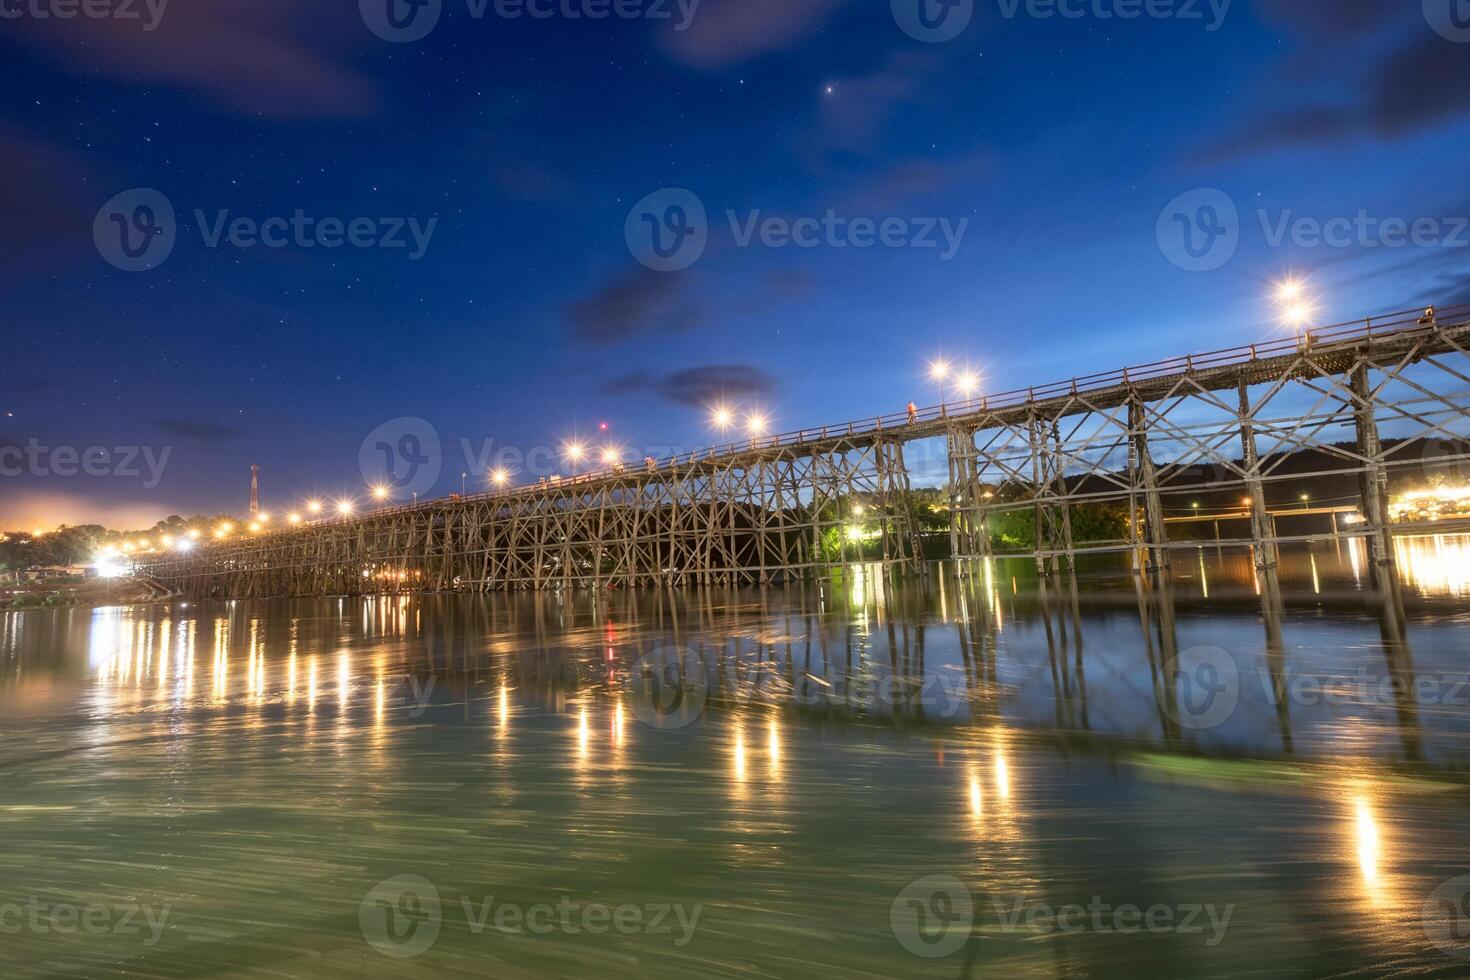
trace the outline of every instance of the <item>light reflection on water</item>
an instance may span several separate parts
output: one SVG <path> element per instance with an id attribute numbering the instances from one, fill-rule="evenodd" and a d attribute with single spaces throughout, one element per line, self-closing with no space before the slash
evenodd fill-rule
<path id="1" fill-rule="evenodd" d="M 46 975 L 60 956 L 81 976 L 120 964 L 134 975 L 396 976 L 452 970 L 515 976 L 980 976 L 999 969 L 1039 975 L 1193 975 L 1447 971 L 1456 965 L 1428 941 L 1420 917 L 1434 886 L 1470 869 L 1470 836 L 1461 777 L 1470 759 L 1463 641 L 1467 547 L 1462 539 L 1398 541 L 1401 593 L 1380 593 L 1362 545 L 1342 539 L 1283 553 L 1278 583 L 1257 574 L 1251 555 L 1204 549 L 1177 553 L 1170 582 L 1150 584 L 1107 562 L 1084 566 L 1076 580 L 1038 581 L 1029 561 L 995 560 L 918 585 L 889 583 L 875 567 L 824 583 L 760 590 L 220 603 L 10 614 L 0 630 L 0 764 L 7 788 L 0 804 L 0 906 L 11 896 L 148 896 L 173 903 L 173 930 L 152 948 L 126 936 L 19 935 L 0 949 L 3 976 Z M 682 948 L 658 936 L 488 936 L 448 921 L 436 946 L 411 962 L 388 959 L 364 944 L 356 906 L 377 881 L 406 873 L 430 878 L 453 910 L 458 897 L 705 904 L 704 929 Z M 1013 901 L 1086 904 L 1095 896 L 1110 902 L 1235 905 L 1229 935 L 1216 947 L 1185 935 L 1007 933 L 996 910 Z M 960 877 L 975 898 L 980 938 L 949 959 L 917 958 L 896 941 L 888 910 L 906 884 L 937 872 Z M 693 651 L 709 668 L 709 701 L 693 724 L 658 731 L 638 720 L 633 681 L 641 655 L 669 646 Z M 1185 663 L 1218 648 L 1238 667 L 1238 705 L 1216 724 L 1199 728 L 1186 709 L 1200 694 Z"/>

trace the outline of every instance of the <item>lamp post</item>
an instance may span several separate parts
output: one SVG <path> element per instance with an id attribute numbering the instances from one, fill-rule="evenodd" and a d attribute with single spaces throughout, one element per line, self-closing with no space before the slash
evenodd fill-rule
<path id="1" fill-rule="evenodd" d="M 950 364 L 946 361 L 941 359 L 930 364 L 930 377 L 937 383 L 938 387 L 941 415 L 945 414 L 944 382 L 950 372 Z"/>

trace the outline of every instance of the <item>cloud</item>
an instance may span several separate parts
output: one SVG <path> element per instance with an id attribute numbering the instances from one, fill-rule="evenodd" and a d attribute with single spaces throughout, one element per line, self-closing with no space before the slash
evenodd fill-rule
<path id="1" fill-rule="evenodd" d="M 1356 137 L 1372 137 L 1385 140 L 1400 139 L 1432 125 L 1451 121 L 1470 112 L 1470 60 L 1464 46 L 1453 44 L 1426 30 L 1424 34 L 1397 48 L 1374 65 L 1357 90 L 1342 103 L 1302 106 L 1271 114 L 1205 146 L 1194 159 L 1211 162 L 1238 158 L 1272 150 L 1327 144 Z"/>
<path id="2" fill-rule="evenodd" d="M 619 395 L 652 394 L 679 405 L 700 408 L 723 402 L 737 402 L 745 399 L 769 397 L 777 387 L 774 378 L 755 366 L 743 364 L 697 366 L 663 375 L 640 371 L 622 375 L 607 382 L 603 388 L 608 394 Z"/>
<path id="3" fill-rule="evenodd" d="M 336 18 L 349 16 L 356 21 L 356 3 L 345 7 L 320 0 L 182 0 L 164 5 L 152 31 L 143 26 L 153 20 L 149 4 L 140 1 L 135 6 L 143 21 L 117 19 L 32 20 L 18 37 L 45 55 L 82 75 L 140 85 L 161 84 L 199 92 L 239 112 L 281 118 L 366 115 L 377 105 L 376 87 L 370 79 L 323 54 L 352 35 L 338 29 Z M 354 24 L 366 36 L 367 28 Z"/>
<path id="4" fill-rule="evenodd" d="M 687 330 L 703 322 L 704 314 L 683 292 L 689 273 L 660 273 L 638 266 L 602 287 L 590 296 L 567 304 L 566 315 L 574 339 L 596 343 L 615 343 L 650 333 L 672 333 Z"/>
<path id="5" fill-rule="evenodd" d="M 0 183 L 0 214 L 4 214 L 7 234 L 0 235 L 0 259 L 8 275 L 0 280 L 10 285 L 54 271 L 57 261 L 71 261 L 92 248 L 91 225 L 93 214 L 80 205 L 75 188 L 85 182 L 85 167 L 69 152 L 28 137 L 0 119 L 0 145 L 5 147 L 6 171 Z"/>
<path id="6" fill-rule="evenodd" d="M 1316 39 L 1337 40 L 1360 36 L 1376 29 L 1401 12 L 1405 0 L 1257 0 L 1260 15 L 1266 21 Z"/>
<path id="7" fill-rule="evenodd" d="M 113 529 L 148 529 L 171 514 L 188 514 L 196 511 L 178 506 L 176 502 L 119 500 L 115 490 L 93 496 L 52 490 L 11 489 L 7 491 L 0 513 L 0 529 L 35 528 L 52 529 L 64 523 L 70 525 L 98 524 Z"/>
<path id="8" fill-rule="evenodd" d="M 723 69 L 764 54 L 786 49 L 819 27 L 828 16 L 846 4 L 849 0 L 704 0 L 687 31 L 665 33 L 665 46 L 675 59 L 702 69 Z"/>
<path id="9" fill-rule="evenodd" d="M 864 153 L 870 149 L 896 107 L 914 99 L 919 94 L 924 78 L 938 67 L 937 59 L 928 53 L 901 49 L 889 55 L 882 66 L 868 74 L 834 79 L 830 84 L 832 91 L 823 97 L 820 139 L 825 148 Z"/>
<path id="10" fill-rule="evenodd" d="M 234 439 L 243 434 L 239 429 L 191 419 L 158 419 L 155 424 L 164 431 L 172 435 L 203 441 L 220 442 Z"/>

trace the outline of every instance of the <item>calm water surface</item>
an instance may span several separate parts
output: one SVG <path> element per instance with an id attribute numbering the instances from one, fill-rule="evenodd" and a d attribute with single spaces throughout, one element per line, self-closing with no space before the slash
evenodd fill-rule
<path id="1" fill-rule="evenodd" d="M 1277 589 L 1243 553 L 1179 551 L 1168 582 L 1139 582 L 1111 560 L 1041 583 L 1027 560 L 936 571 L 926 586 L 885 584 L 870 568 L 809 585 L 755 590 L 181 604 L 6 614 L 0 624 L 0 977 L 492 977 L 1445 976 L 1470 972 L 1470 746 L 1466 642 L 1470 541 L 1432 537 L 1400 543 L 1398 594 L 1381 591 L 1360 546 L 1331 540 L 1284 554 Z"/>

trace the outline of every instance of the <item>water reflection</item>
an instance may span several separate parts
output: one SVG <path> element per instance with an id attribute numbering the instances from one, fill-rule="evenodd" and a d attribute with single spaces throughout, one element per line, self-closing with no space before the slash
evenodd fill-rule
<path id="1" fill-rule="evenodd" d="M 1340 949 L 1337 973 L 1425 965 L 1404 917 L 1466 853 L 1467 818 L 1452 788 L 1466 769 L 1470 717 L 1449 695 L 1463 673 L 1463 541 L 1398 541 L 1399 571 L 1376 568 L 1350 539 L 1282 552 L 1280 568 L 1257 570 L 1252 555 L 1201 549 L 1169 574 L 1143 578 L 1107 562 L 1084 562 L 1077 575 L 1038 579 L 1033 564 L 999 559 L 937 570 L 930 584 L 896 583 L 876 566 L 787 589 L 260 602 L 31 613 L 2 620 L 0 700 L 25 729 L 0 730 L 0 763 L 10 774 L 0 827 L 15 844 L 0 871 L 18 880 L 98 889 L 115 874 L 140 893 L 160 867 L 188 877 L 205 911 L 181 909 L 182 934 L 158 975 L 191 976 L 231 962 L 212 937 L 220 921 L 257 923 L 247 949 L 292 951 L 259 970 L 283 976 L 392 975 L 393 963 L 367 963 L 321 906 L 352 909 L 375 880 L 425 870 L 451 895 L 491 880 L 526 891 L 675 895 L 710 903 L 713 926 L 686 959 L 627 945 L 627 975 L 689 976 L 704 962 L 744 962 L 767 974 L 953 976 L 965 969 L 1068 975 L 1136 974 L 1162 948 L 1177 975 L 1321 973 L 1320 949 Z M 976 893 L 1051 901 L 1239 901 L 1243 939 L 1209 958 L 1172 940 L 1146 954 L 1081 938 L 1043 944 L 991 930 L 958 960 L 929 964 L 894 946 L 886 909 L 904 884 L 937 868 L 962 877 Z M 671 705 L 667 731 L 640 723 L 636 664 L 656 649 L 689 650 L 708 679 L 707 703 Z M 554 973 L 592 948 L 556 944 L 514 946 L 522 973 Z M 425 961 L 447 969 L 489 956 L 458 931 Z M 78 806 L 90 813 L 43 825 L 5 807 Z M 1328 923 L 1371 911 L 1386 931 L 1347 939 Z M 1201 651 L 1223 651 L 1236 674 L 1200 673 Z M 1403 840 L 1431 840 L 1433 868 L 1415 868 Z M 1216 718 L 1210 696 L 1234 699 Z"/>

